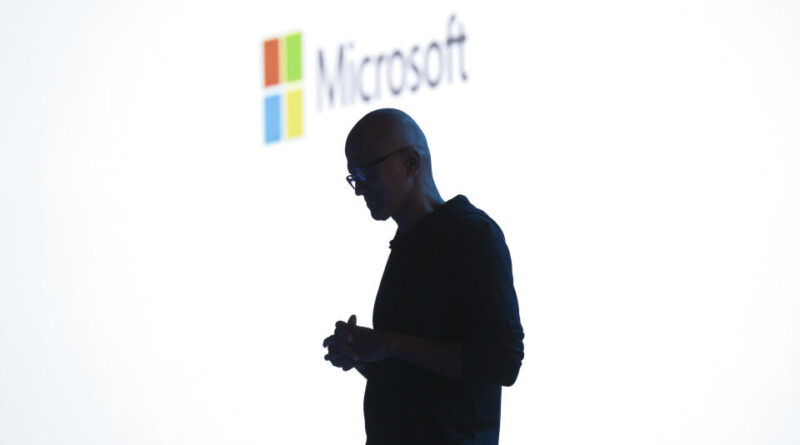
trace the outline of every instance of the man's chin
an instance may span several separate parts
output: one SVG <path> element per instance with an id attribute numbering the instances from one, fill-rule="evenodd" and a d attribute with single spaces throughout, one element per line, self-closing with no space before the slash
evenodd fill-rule
<path id="1" fill-rule="evenodd" d="M 389 215 L 382 212 L 381 213 L 381 209 L 375 209 L 369 208 L 370 212 L 373 219 L 377 221 L 384 221 L 388 219 Z"/>
<path id="2" fill-rule="evenodd" d="M 374 212 L 372 212 L 371 215 L 374 220 L 379 221 L 384 221 L 390 218 L 389 217 L 388 215 L 377 214 Z"/>

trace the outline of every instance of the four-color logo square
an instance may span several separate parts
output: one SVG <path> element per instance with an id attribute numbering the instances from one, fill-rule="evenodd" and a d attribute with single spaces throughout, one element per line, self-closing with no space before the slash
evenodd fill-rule
<path id="1" fill-rule="evenodd" d="M 285 138 L 295 138 L 303 135 L 303 97 L 299 82 L 302 81 L 302 33 L 296 32 L 285 36 L 264 41 L 263 47 L 264 67 L 264 86 L 266 90 L 266 95 L 264 99 L 264 132 L 266 144 L 273 143 Z"/>

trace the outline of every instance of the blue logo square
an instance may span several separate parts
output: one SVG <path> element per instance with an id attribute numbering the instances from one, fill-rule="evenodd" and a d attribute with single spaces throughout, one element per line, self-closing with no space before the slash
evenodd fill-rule
<path id="1" fill-rule="evenodd" d="M 265 134 L 265 142 L 270 143 L 279 141 L 281 137 L 281 104 L 280 95 L 271 95 L 264 98 Z"/>

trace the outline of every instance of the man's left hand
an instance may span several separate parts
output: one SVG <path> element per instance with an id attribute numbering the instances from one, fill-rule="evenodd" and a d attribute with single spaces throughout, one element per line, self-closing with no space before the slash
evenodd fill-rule
<path id="1" fill-rule="evenodd" d="M 355 361 L 363 363 L 367 363 L 379 361 L 389 357 L 391 346 L 391 334 L 383 331 L 379 331 L 365 327 L 357 326 L 357 320 L 355 315 L 351 315 L 347 323 L 343 321 L 337 321 L 334 335 L 340 343 L 348 345 L 357 356 Z"/>

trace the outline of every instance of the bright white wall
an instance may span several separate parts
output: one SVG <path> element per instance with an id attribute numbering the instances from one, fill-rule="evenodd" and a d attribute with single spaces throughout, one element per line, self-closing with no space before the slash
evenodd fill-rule
<path id="1" fill-rule="evenodd" d="M 789 0 L 768 2 L 535 2 L 523 8 L 516 3 L 404 2 L 391 7 L 374 3 L 244 2 L 4 2 L 0 7 L 0 404 L 0 444 L 69 444 L 362 443 L 362 377 L 337 370 L 324 361 L 321 343 L 336 321 L 354 313 L 367 322 L 395 226 L 392 222 L 376 223 L 345 183 L 344 136 L 361 115 L 382 105 L 402 108 L 415 117 L 429 136 L 437 182 L 446 198 L 462 192 L 501 223 L 511 251 L 526 341 L 526 356 L 517 384 L 504 391 L 501 441 L 507 444 L 795 444 L 800 442 L 800 329 L 800 178 L 800 87 L 800 7 Z M 366 104 L 317 110 L 314 52 L 351 40 L 361 55 L 443 39 L 447 19 L 454 11 L 465 28 L 468 80 Z M 261 41 L 297 30 L 304 35 L 305 136 L 268 147 L 261 142 Z"/>

